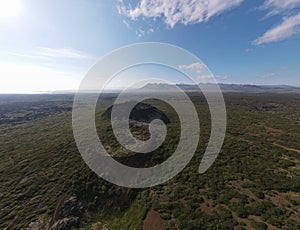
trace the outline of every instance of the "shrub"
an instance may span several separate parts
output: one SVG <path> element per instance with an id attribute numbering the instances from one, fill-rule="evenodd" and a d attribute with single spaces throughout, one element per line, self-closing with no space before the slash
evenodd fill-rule
<path id="1" fill-rule="evenodd" d="M 268 228 L 266 224 L 262 222 L 256 222 L 256 221 L 251 219 L 250 222 L 252 227 L 256 230 L 267 230 Z"/>

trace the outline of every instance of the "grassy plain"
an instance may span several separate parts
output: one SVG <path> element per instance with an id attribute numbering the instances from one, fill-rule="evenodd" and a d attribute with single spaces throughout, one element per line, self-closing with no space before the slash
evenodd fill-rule
<path id="1" fill-rule="evenodd" d="M 99 178 L 89 169 L 81 158 L 73 138 L 71 115 L 73 95 L 0 95 L 0 102 L 0 229 L 17 229 L 25 228 L 34 222 L 49 224 L 58 206 L 58 200 L 65 195 L 76 196 L 84 208 L 84 214 L 81 218 L 81 227 L 87 229 L 96 229 L 107 225 L 109 229 L 142 229 L 144 220 L 163 223 L 162 229 L 300 229 L 300 93 L 229 93 L 224 94 L 227 108 L 228 126 L 223 149 L 213 166 L 203 175 L 198 174 L 198 167 L 210 134 L 210 121 L 207 103 L 202 96 L 194 93 L 189 94 L 198 111 L 201 125 L 201 136 L 196 154 L 188 166 L 178 175 L 167 183 L 147 189 L 126 189 L 111 184 Z M 168 126 L 168 135 L 164 144 L 151 157 L 149 165 L 161 162 L 171 155 L 178 143 L 179 125 L 177 116 L 169 106 L 154 100 L 152 104 L 167 114 L 171 122 Z M 115 95 L 111 94 L 97 107 L 97 126 L 100 138 L 112 154 L 124 151 L 114 138 L 108 121 L 103 119 L 101 115 L 114 99 Z M 132 130 L 138 136 L 146 130 Z"/>

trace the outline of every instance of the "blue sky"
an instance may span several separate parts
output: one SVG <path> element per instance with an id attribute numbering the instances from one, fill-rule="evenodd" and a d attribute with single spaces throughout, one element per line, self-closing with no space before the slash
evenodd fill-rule
<path id="1" fill-rule="evenodd" d="M 226 83 L 281 84 L 300 86 L 300 0 L 196 0 L 143 0 L 139 1 L 101 0 L 43 0 L 6 0 L 0 2 L 0 74 L 1 82 L 0 93 L 76 89 L 84 75 L 99 58 L 113 50 L 123 46 L 141 42 L 164 42 L 179 46 L 197 55 L 208 67 L 216 77 L 217 81 Z"/>

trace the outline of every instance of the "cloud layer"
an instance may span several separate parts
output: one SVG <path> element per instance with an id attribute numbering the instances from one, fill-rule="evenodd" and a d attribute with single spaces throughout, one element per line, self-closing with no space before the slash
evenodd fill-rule
<path id="1" fill-rule="evenodd" d="M 261 8 L 263 10 L 268 10 L 266 17 L 277 15 L 282 15 L 284 16 L 281 23 L 272 28 L 267 31 L 260 37 L 253 41 L 253 45 L 261 45 L 267 43 L 280 41 L 291 37 L 299 33 L 300 33 L 300 13 L 294 13 L 299 12 L 300 0 L 266 0 Z"/>
<path id="2" fill-rule="evenodd" d="M 37 53 L 43 56 L 54 57 L 62 58 L 81 59 L 86 59 L 90 58 L 89 55 L 81 51 L 73 49 L 74 48 L 59 48 L 53 49 L 55 48 L 42 47 L 38 47 L 37 49 Z"/>
<path id="3" fill-rule="evenodd" d="M 225 11 L 237 6 L 240 5 L 243 0 L 202 0 L 141 0 L 138 5 L 134 8 L 128 9 L 125 6 L 119 7 L 119 13 L 125 14 L 129 17 L 134 20 L 139 17 L 143 17 L 157 19 L 155 18 L 163 17 L 166 24 L 172 28 L 177 24 L 181 24 L 188 25 L 208 21 L 212 17 L 220 14 Z"/>
<path id="4" fill-rule="evenodd" d="M 75 59 L 94 59 L 96 58 L 82 51 L 71 48 L 56 48 L 40 47 L 36 47 L 32 52 L 28 52 L 24 53 L 16 52 L 11 53 L 12 55 L 24 57 L 35 58 L 56 58 Z"/>
<path id="5" fill-rule="evenodd" d="M 203 65 L 205 64 L 198 62 L 194 63 L 193 63 L 189 65 L 179 65 L 180 70 L 181 69 L 188 70 L 201 70 L 206 67 Z"/>
<path id="6" fill-rule="evenodd" d="M 278 14 L 288 14 L 292 12 L 296 7 L 300 6 L 300 0 L 266 0 L 261 8 L 261 9 L 268 10 L 269 10 L 269 14 L 268 12 L 267 16 L 270 16 Z"/>
<path id="7" fill-rule="evenodd" d="M 293 16 L 284 18 L 284 19 L 281 24 L 278 25 L 264 33 L 264 34 L 253 42 L 256 45 L 260 45 L 266 43 L 281 41 L 299 33 L 300 33 L 300 13 L 297 13 L 299 14 Z"/>
<path id="8" fill-rule="evenodd" d="M 140 18 L 150 18 L 154 20 L 161 19 L 165 22 L 165 24 L 171 28 L 173 28 L 178 24 L 188 25 L 206 22 L 211 18 L 239 6 L 244 0 L 163 0 L 144 0 L 138 1 L 137 5 L 133 7 L 130 5 L 126 7 L 122 0 L 118 1 L 122 4 L 118 6 L 119 13 L 128 17 L 132 20 L 136 20 Z M 261 10 L 266 11 L 266 15 L 265 19 L 275 15 L 280 15 L 283 17 L 281 23 L 268 30 L 260 37 L 253 41 L 253 45 L 261 45 L 267 43 L 280 41 L 296 35 L 300 32 L 299 27 L 300 16 L 299 12 L 300 8 L 300 0 L 265 0 L 262 5 L 257 8 Z M 146 32 L 137 30 L 137 36 L 140 37 L 144 36 Z"/>

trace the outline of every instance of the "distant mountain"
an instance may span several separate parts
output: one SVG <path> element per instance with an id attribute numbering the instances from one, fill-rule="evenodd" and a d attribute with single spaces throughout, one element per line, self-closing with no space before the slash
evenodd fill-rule
<path id="1" fill-rule="evenodd" d="M 290 91 L 295 92 L 300 92 L 300 88 L 286 85 L 261 85 L 239 84 L 228 84 L 220 83 L 219 86 L 222 91 L 226 92 L 262 92 L 266 91 L 270 92 L 275 91 L 279 91 L 283 92 Z M 196 86 L 198 85 L 182 84 L 178 84 L 174 85 L 162 83 L 150 83 L 139 89 L 141 90 L 152 91 L 171 90 L 169 91 L 173 90 L 177 87 L 176 86 L 186 91 L 194 91 L 200 89 Z M 209 88 L 209 86 L 213 86 L 213 83 L 204 83 L 199 85 L 199 86 Z"/>
<path id="2" fill-rule="evenodd" d="M 262 91 L 300 91 L 300 88 L 286 85 L 253 85 L 245 84 L 247 85 L 239 84 L 219 84 L 220 88 L 224 91 L 245 91 L 249 92 Z"/>

